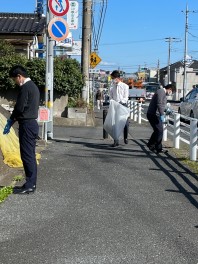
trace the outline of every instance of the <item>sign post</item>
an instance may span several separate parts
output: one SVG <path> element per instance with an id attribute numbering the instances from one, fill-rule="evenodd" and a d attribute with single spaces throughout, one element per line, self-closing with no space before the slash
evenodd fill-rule
<path id="1" fill-rule="evenodd" d="M 46 69 L 45 80 L 46 84 L 45 93 L 45 105 L 50 111 L 49 122 L 45 122 L 45 140 L 49 139 L 53 139 L 53 86 L 54 70 L 53 66 L 54 62 L 53 60 L 54 48 L 54 40 L 59 41 L 66 39 L 69 33 L 69 28 L 66 21 L 61 18 L 53 18 L 53 15 L 58 17 L 66 15 L 69 9 L 69 0 L 48 0 L 47 11 L 46 15 L 48 28 L 48 32 L 46 32 Z"/>

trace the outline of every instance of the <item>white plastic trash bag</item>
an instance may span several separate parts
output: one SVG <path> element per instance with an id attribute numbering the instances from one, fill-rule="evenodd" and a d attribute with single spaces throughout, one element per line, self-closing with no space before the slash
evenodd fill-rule
<path id="1" fill-rule="evenodd" d="M 114 140 L 118 140 L 122 138 L 123 132 L 123 130 L 126 124 L 127 118 L 129 117 L 130 111 L 128 108 L 113 100 L 110 100 L 110 103 L 107 115 L 103 126 L 105 130 Z"/>

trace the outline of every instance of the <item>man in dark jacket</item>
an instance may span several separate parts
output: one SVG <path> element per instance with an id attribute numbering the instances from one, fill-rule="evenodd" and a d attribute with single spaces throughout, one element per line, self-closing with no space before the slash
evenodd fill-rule
<path id="1" fill-rule="evenodd" d="M 147 111 L 147 118 L 154 131 L 153 132 L 147 144 L 148 148 L 156 153 L 164 152 L 163 151 L 162 147 L 163 131 L 164 113 L 164 111 L 166 107 L 167 102 L 166 95 L 171 95 L 174 88 L 173 84 L 169 84 L 162 88 L 158 89 L 152 98 Z"/>
<path id="2" fill-rule="evenodd" d="M 40 93 L 38 88 L 33 81 L 29 78 L 27 72 L 22 66 L 18 65 L 11 69 L 9 74 L 16 84 L 20 86 L 20 89 L 14 109 L 10 117 L 8 120 L 3 132 L 4 134 L 8 134 L 12 125 L 13 125 L 16 120 L 19 124 L 19 136 L 20 152 L 26 178 L 26 183 L 22 187 L 14 189 L 14 193 L 21 194 L 25 194 L 32 193 L 36 190 L 37 170 L 37 164 L 35 152 L 36 144 L 36 140 L 38 136 L 39 129 L 37 121 L 40 98 Z"/>

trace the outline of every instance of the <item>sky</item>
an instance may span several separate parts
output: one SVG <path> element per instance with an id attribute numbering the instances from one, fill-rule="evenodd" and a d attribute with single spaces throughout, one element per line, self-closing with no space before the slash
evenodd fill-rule
<path id="1" fill-rule="evenodd" d="M 95 69 L 111 70 L 118 69 L 129 73 L 136 72 L 141 67 L 156 68 L 158 64 L 160 68 L 167 67 L 169 55 L 169 44 L 165 39 L 170 37 L 176 39 L 171 43 L 170 58 L 170 63 L 174 63 L 183 60 L 184 56 L 185 39 L 186 5 L 188 5 L 188 23 L 187 54 L 198 60 L 198 0 L 168 0 L 164 1 L 158 0 L 120 0 L 108 0 L 107 9 L 98 49 L 98 55 L 102 60 Z M 1 0 L 0 12 L 27 12 L 31 13 L 35 11 L 36 0 L 9 0 L 7 1 Z M 78 40 L 81 37 L 82 11 L 80 7 L 79 14 L 79 30 L 72 30 L 74 40 Z M 96 7 L 94 15 L 94 20 L 97 30 L 97 22 L 99 26 L 100 14 Z M 94 0 L 99 8 L 101 0 Z M 82 6 L 82 0 L 79 1 L 80 6 Z"/>

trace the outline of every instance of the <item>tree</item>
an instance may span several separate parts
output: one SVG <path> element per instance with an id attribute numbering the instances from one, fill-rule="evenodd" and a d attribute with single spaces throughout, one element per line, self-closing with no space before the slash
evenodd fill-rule
<path id="1" fill-rule="evenodd" d="M 81 93 L 83 85 L 83 78 L 81 72 L 80 65 L 77 60 L 73 59 L 64 58 L 56 57 L 54 61 L 54 89 L 55 89 L 63 94 L 67 94 L 70 97 L 78 98 Z"/>
<path id="2" fill-rule="evenodd" d="M 25 68 L 26 62 L 27 64 L 27 59 L 26 57 L 19 54 L 16 54 L 15 51 L 14 47 L 12 45 L 5 41 L 0 41 L 0 89 L 2 90 L 6 90 L 12 88 L 16 87 L 15 86 L 14 82 L 9 78 L 9 72 L 12 67 L 13 66 L 17 64 L 23 65 Z"/>
<path id="3" fill-rule="evenodd" d="M 0 41 L 0 90 L 5 90 L 15 88 L 15 85 L 9 77 L 9 72 L 12 66 L 19 64 L 23 66 L 27 69 L 28 74 L 31 78 L 42 91 L 45 86 L 45 73 L 46 63 L 45 59 L 35 58 L 29 60 L 23 55 L 16 53 L 14 47 L 10 44 L 4 41 Z M 81 92 L 83 85 L 83 80 L 81 72 L 80 65 L 77 60 L 74 59 L 57 57 L 54 60 L 54 89 L 61 95 L 66 95 L 66 94 L 70 97 L 78 98 Z"/>

